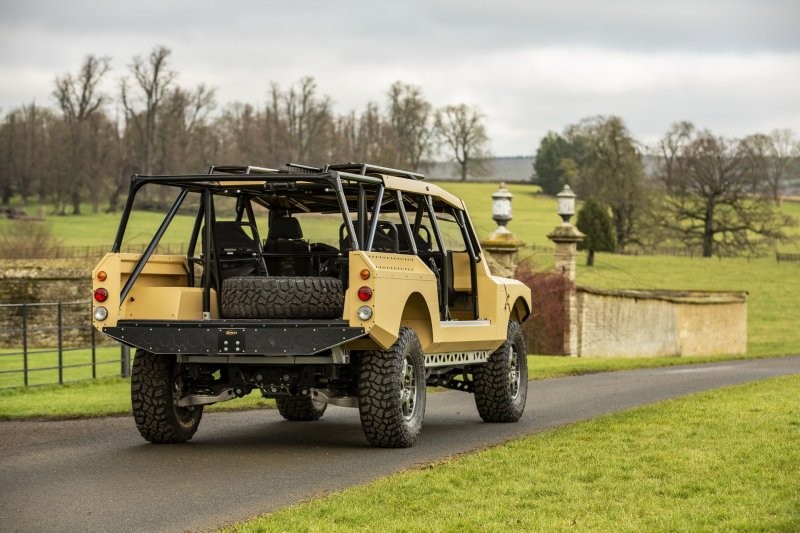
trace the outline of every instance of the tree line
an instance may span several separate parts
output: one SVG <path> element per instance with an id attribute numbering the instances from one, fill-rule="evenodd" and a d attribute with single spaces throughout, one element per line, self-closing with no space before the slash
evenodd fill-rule
<path id="1" fill-rule="evenodd" d="M 586 212 L 578 215 L 578 226 L 590 234 L 587 244 L 592 259 L 594 251 L 624 251 L 630 247 L 651 248 L 664 243 L 673 243 L 699 249 L 703 256 L 737 255 L 793 239 L 786 230 L 797 222 L 778 210 L 781 186 L 800 174 L 800 143 L 791 129 L 776 130 L 769 134 L 753 134 L 740 139 L 728 139 L 698 128 L 688 122 L 675 123 L 655 146 L 644 146 L 633 138 L 621 118 L 614 116 L 596 116 L 565 127 L 563 133 L 550 132 L 540 142 L 535 159 L 535 180 L 546 194 L 556 195 L 566 183 L 573 187 L 580 198 L 587 200 Z"/>
<path id="2" fill-rule="evenodd" d="M 54 206 L 57 214 L 80 214 L 82 204 L 89 203 L 94 211 L 119 209 L 132 173 L 150 175 L 203 172 L 211 163 L 230 163 L 273 167 L 290 161 L 314 166 L 332 162 L 363 161 L 417 171 L 433 156 L 445 157 L 458 163 L 463 180 L 489 156 L 489 142 L 480 108 L 462 103 L 436 108 L 425 98 L 420 88 L 398 81 L 388 89 L 384 105 L 370 101 L 362 110 L 336 114 L 330 97 L 320 93 L 313 77 L 304 77 L 287 88 L 271 83 L 265 101 L 258 104 L 234 102 L 219 106 L 215 89 L 202 84 L 190 89 L 180 85 L 167 47 L 156 45 L 148 55 L 134 57 L 111 94 L 100 89 L 111 75 L 111 58 L 89 55 L 77 71 L 56 76 L 53 91 L 55 108 L 30 103 L 5 112 L 0 125 L 0 201 L 7 207 L 14 196 Z"/>
<path id="3" fill-rule="evenodd" d="M 214 88 L 201 84 L 192 88 L 180 86 L 169 48 L 157 45 L 145 56 L 135 56 L 120 77 L 111 80 L 111 58 L 88 55 L 77 72 L 54 77 L 53 108 L 32 103 L 5 112 L 0 123 L 0 201 L 6 208 L 14 197 L 54 206 L 54 214 L 78 214 L 87 202 L 94 211 L 119 209 L 132 174 L 174 174 L 203 172 L 212 162 L 273 166 L 289 162 L 313 165 L 344 161 L 364 161 L 422 172 L 426 161 L 438 156 L 458 163 L 462 180 L 479 173 L 489 155 L 489 142 L 480 108 L 463 104 L 434 108 L 418 87 L 397 81 L 387 89 L 383 103 L 369 102 L 359 111 L 335 113 L 330 97 L 320 93 L 313 77 L 304 77 L 286 88 L 272 82 L 262 103 L 233 102 L 220 105 Z M 585 221 L 609 215 L 609 236 L 589 240 L 616 251 L 668 242 L 701 249 L 704 256 L 740 253 L 790 238 L 785 229 L 794 222 L 776 210 L 782 184 L 800 173 L 800 143 L 790 129 L 736 139 L 723 138 L 686 122 L 676 123 L 655 146 L 646 146 L 634 139 L 619 116 L 596 116 L 567 126 L 561 133 L 549 132 L 540 142 L 534 162 L 534 180 L 546 194 L 556 195 L 566 183 L 592 205 Z M 115 91 L 104 91 L 108 81 L 117 81 Z"/>

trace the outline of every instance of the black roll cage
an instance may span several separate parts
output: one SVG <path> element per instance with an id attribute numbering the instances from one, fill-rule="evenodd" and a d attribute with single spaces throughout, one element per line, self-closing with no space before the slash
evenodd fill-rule
<path id="1" fill-rule="evenodd" d="M 313 185 L 327 193 L 334 192 L 337 206 L 330 205 L 330 212 L 337 210 L 342 214 L 344 228 L 350 237 L 352 250 L 371 250 L 384 200 L 385 187 L 382 177 L 367 175 L 368 171 L 416 180 L 424 179 L 424 175 L 366 164 L 347 163 L 339 165 L 329 165 L 322 169 L 293 164 L 288 165 L 289 171 L 280 171 L 256 167 L 211 166 L 207 174 L 168 176 L 133 176 L 111 252 L 119 254 L 134 204 L 136 194 L 147 184 L 155 184 L 179 189 L 178 194 L 153 237 L 136 263 L 130 276 L 122 288 L 119 301 L 124 302 L 147 262 L 156 250 L 160 241 L 190 192 L 199 194 L 201 198 L 187 252 L 190 262 L 201 262 L 204 272 L 214 275 L 203 275 L 203 318 L 210 319 L 210 290 L 214 279 L 219 280 L 220 258 L 214 253 L 215 237 L 213 230 L 215 219 L 213 196 L 218 195 L 236 197 L 236 221 L 241 222 L 245 215 L 255 241 L 260 242 L 251 199 L 270 209 L 275 207 L 263 201 L 264 194 L 269 192 L 296 191 L 301 182 L 307 187 Z M 443 268 L 448 268 L 447 249 L 438 227 L 432 196 L 414 193 L 423 198 L 425 202 L 420 202 L 411 221 L 406 210 L 402 191 L 395 189 L 388 199 L 394 203 L 412 253 L 418 255 L 414 235 L 421 222 L 423 211 L 427 211 L 442 259 Z M 473 315 L 478 313 L 476 264 L 481 261 L 479 243 L 463 210 L 452 209 L 452 213 L 461 230 L 470 260 Z M 348 200 L 343 181 L 356 186 L 355 210 L 358 224 L 357 228 L 349 215 L 352 205 Z M 440 307 L 442 318 L 447 318 L 448 280 L 439 280 L 442 285 Z M 202 241 L 201 259 L 194 258 L 201 229 L 205 232 Z M 368 187 L 374 187 L 372 211 L 368 213 Z M 190 283 L 194 285 L 194 269 L 190 268 Z M 300 211 L 304 211 L 302 204 L 297 203 L 291 206 Z"/>

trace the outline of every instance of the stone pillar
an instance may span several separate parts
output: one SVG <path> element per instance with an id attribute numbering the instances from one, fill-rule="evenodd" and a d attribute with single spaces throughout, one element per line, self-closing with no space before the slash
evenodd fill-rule
<path id="1" fill-rule="evenodd" d="M 577 245 L 586 237 L 571 224 L 567 222 L 561 225 L 556 227 L 547 237 L 555 243 L 555 267 L 557 272 L 565 276 L 568 280 L 574 284 L 576 277 L 576 267 Z"/>
<path id="2" fill-rule="evenodd" d="M 514 234 L 506 230 L 507 233 L 492 232 L 486 239 L 481 241 L 482 248 L 486 253 L 486 257 L 489 262 L 491 274 L 503 277 L 512 277 L 516 269 L 518 261 L 518 250 L 523 247 L 525 243 L 517 239 Z"/>
<path id="3" fill-rule="evenodd" d="M 564 305 L 567 319 L 564 334 L 564 341 L 563 350 L 565 355 L 572 356 L 578 356 L 578 336 L 577 295 L 575 282 L 576 276 L 576 265 L 577 243 L 583 240 L 585 236 L 568 222 L 564 222 L 546 236 L 555 243 L 555 270 L 567 279 Z"/>
<path id="4" fill-rule="evenodd" d="M 501 182 L 498 190 L 492 195 L 493 205 L 492 210 L 493 220 L 498 224 L 498 228 L 481 241 L 482 248 L 486 253 L 486 258 L 489 263 L 492 274 L 503 277 L 513 277 L 518 261 L 518 251 L 526 244 L 519 240 L 506 226 L 512 218 L 512 210 L 511 203 L 514 195 L 506 189 L 505 184 Z"/>

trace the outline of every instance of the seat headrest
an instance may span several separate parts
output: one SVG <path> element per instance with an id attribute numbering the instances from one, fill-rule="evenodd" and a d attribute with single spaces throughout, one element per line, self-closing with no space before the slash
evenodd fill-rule
<path id="1" fill-rule="evenodd" d="M 269 228 L 267 240 L 288 239 L 303 239 L 303 234 L 298 219 L 291 217 L 277 217 L 272 220 Z"/>

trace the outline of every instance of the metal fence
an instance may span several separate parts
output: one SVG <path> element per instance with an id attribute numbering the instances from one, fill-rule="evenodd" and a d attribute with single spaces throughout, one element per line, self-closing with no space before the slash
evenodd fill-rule
<path id="1" fill-rule="evenodd" d="M 15 304 L 0 304 L 0 388 L 25 387 L 89 380 L 107 376 L 130 377 L 130 352 L 128 347 L 107 339 L 95 331 L 90 322 L 91 301 Z"/>

